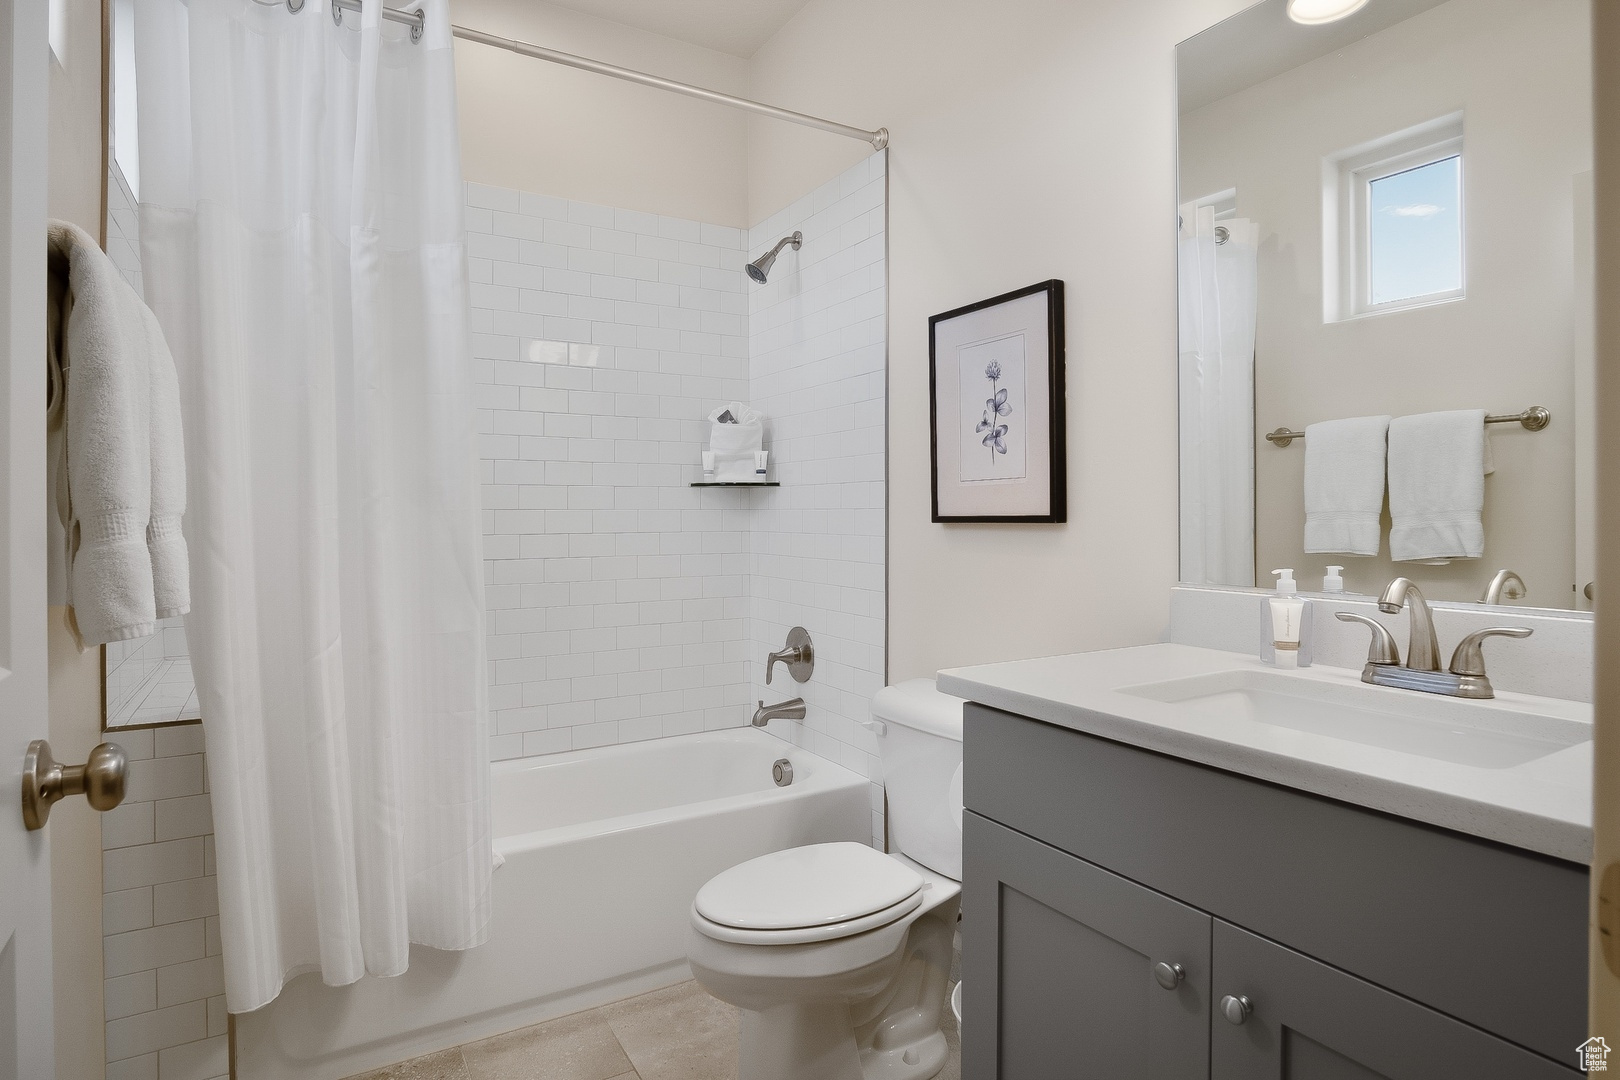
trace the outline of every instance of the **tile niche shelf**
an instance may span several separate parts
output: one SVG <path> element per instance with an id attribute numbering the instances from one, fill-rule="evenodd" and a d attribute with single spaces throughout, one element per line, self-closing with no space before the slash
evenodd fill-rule
<path id="1" fill-rule="evenodd" d="M 691 483 L 690 487 L 776 487 L 780 486 L 780 482 L 776 481 L 759 482 L 753 481 L 735 482 L 701 481 Z"/>

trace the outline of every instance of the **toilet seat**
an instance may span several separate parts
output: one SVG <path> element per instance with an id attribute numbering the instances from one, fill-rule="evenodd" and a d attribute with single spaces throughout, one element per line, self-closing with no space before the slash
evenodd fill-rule
<path id="1" fill-rule="evenodd" d="M 718 941 L 752 945 L 789 945 L 822 943 L 850 937 L 886 926 L 904 917 L 923 904 L 924 892 L 920 891 L 896 904 L 856 919 L 826 925 L 772 930 L 745 929 L 724 925 L 705 918 L 694 907 L 691 924 L 702 934 Z"/>
<path id="2" fill-rule="evenodd" d="M 833 940 L 887 924 L 915 910 L 923 901 L 923 879 L 912 868 L 863 844 L 844 842 L 803 846 L 770 853 L 739 864 L 713 878 L 698 893 L 693 906 L 693 923 L 707 936 L 726 941 L 783 944 Z"/>

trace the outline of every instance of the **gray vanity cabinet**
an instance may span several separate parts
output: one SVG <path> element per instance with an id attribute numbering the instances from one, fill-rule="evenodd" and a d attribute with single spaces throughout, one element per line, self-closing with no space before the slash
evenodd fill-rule
<path id="1" fill-rule="evenodd" d="M 1213 927 L 1213 991 L 1216 996 L 1210 1034 L 1211 1080 L 1435 1080 L 1444 1076 L 1470 1080 L 1571 1080 L 1571 1070 L 1419 1004 L 1217 919 Z"/>
<path id="2" fill-rule="evenodd" d="M 964 909 L 983 914 L 975 922 L 997 927 L 995 964 L 1001 971 L 1018 973 L 1017 979 L 980 979 L 964 973 L 964 993 L 976 996 L 964 1048 L 964 1076 L 1025 1080 L 1056 1078 L 1111 1080 L 1203 1080 L 1209 1076 L 1210 916 L 974 814 L 964 814 L 965 843 L 981 855 L 964 881 Z M 1000 1016 L 999 1032 L 976 1030 L 982 1016 Z"/>
<path id="3" fill-rule="evenodd" d="M 964 1080 L 1103 1080 L 1207 1078 L 1214 1080 L 1569 1080 L 1586 1034 L 1586 868 L 980 706 L 967 705 L 964 743 L 963 1048 Z M 1160 963 L 1181 966 L 1167 989 L 1154 976 Z"/>

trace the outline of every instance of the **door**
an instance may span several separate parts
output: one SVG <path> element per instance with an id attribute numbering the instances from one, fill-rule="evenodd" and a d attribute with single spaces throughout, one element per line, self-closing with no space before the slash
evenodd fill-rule
<path id="1" fill-rule="evenodd" d="M 1211 1080 L 1433 1080 L 1443 1076 L 1472 1080 L 1571 1080 L 1577 1049 L 1572 1046 L 1567 1067 L 1400 996 L 1216 919 L 1213 932 Z"/>
<path id="2" fill-rule="evenodd" d="M 47 5 L 43 0 L 0 0 L 0 261 L 0 337 L 5 373 L 0 379 L 0 568 L 0 1080 L 47 1080 L 54 1075 L 48 830 L 26 831 L 21 814 L 21 769 L 29 741 L 46 736 L 47 700 L 45 521 L 45 273 Z"/>
<path id="3" fill-rule="evenodd" d="M 1205 1080 L 1209 1072 L 1209 916 L 974 813 L 964 814 L 963 981 L 963 1075 L 981 1080 Z"/>

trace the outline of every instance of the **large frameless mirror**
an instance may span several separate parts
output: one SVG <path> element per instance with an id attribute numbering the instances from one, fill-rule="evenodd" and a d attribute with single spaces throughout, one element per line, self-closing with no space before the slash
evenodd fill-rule
<path id="1" fill-rule="evenodd" d="M 1274 567 L 1295 567 L 1303 588 L 1318 588 L 1326 565 L 1343 565 L 1349 592 L 1374 593 L 1395 576 L 1412 577 L 1431 598 L 1590 609 L 1593 592 L 1593 367 L 1590 0 L 1372 0 L 1339 21 L 1309 26 L 1291 20 L 1286 0 L 1265 0 L 1178 46 L 1181 510 L 1181 579 L 1195 584 L 1268 585 Z M 1483 474 L 1483 507 L 1472 511 L 1472 533 L 1437 544 L 1411 543 L 1412 532 L 1468 503 Z M 1437 413 L 1482 409 L 1488 420 L 1453 458 Z M 1350 424 L 1324 428 L 1308 476 L 1306 426 L 1363 417 L 1396 421 L 1363 441 Z M 1369 468 L 1358 447 L 1387 451 L 1387 494 L 1357 483 Z"/>
<path id="2" fill-rule="evenodd" d="M 109 42 L 106 87 L 107 144 L 104 243 L 107 254 L 138 293 L 142 293 L 138 206 L 139 164 L 135 117 L 134 50 L 133 33 L 134 0 L 105 0 L 104 17 Z M 156 632 L 149 636 L 107 643 L 103 648 L 103 728 L 110 729 L 158 725 L 200 719 L 183 618 L 160 619 Z"/>

